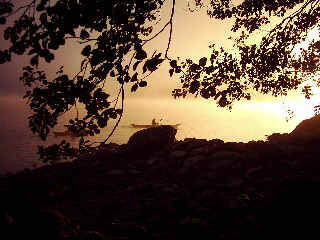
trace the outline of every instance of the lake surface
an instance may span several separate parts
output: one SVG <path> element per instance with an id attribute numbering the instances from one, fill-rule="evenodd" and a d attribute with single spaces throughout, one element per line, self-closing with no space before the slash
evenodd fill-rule
<path id="1" fill-rule="evenodd" d="M 281 104 L 274 102 L 250 102 L 235 105 L 232 112 L 216 107 L 214 103 L 203 101 L 197 101 L 193 99 L 185 100 L 163 99 L 145 99 L 133 98 L 126 101 L 125 110 L 122 121 L 110 141 L 115 143 L 122 144 L 127 142 L 129 138 L 137 129 L 128 127 L 131 123 L 140 124 L 150 124 L 153 117 L 158 120 L 163 119 L 160 123 L 167 124 L 172 124 L 181 123 L 176 136 L 177 140 L 182 140 L 186 138 L 193 138 L 211 139 L 218 138 L 225 141 L 246 142 L 253 140 L 265 139 L 265 135 L 267 135 L 277 132 L 283 133 L 292 131 L 299 122 L 308 116 L 299 116 L 287 122 L 285 118 L 285 109 Z M 29 111 L 25 104 L 22 100 L 15 97 L 0 98 L 0 169 L 0 173 L 13 172 L 31 167 L 35 164 L 39 164 L 36 153 L 38 144 L 44 144 L 39 138 L 31 133 L 27 126 L 27 118 Z M 94 141 L 102 141 L 110 132 L 114 124 L 112 124 L 101 134 L 95 137 Z M 53 143 L 61 140 L 50 135 L 48 139 L 48 143 Z M 60 131 L 64 131 L 62 122 L 55 130 Z M 74 144 L 77 144 L 77 139 L 68 139 Z"/>

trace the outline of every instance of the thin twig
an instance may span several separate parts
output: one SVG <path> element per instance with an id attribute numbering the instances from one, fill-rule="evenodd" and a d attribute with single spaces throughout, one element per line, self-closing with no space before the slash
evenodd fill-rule
<path id="1" fill-rule="evenodd" d="M 121 94 L 122 92 L 121 96 L 122 94 L 121 101 L 122 99 L 121 103 L 121 107 L 122 111 L 121 110 L 120 116 L 116 123 L 116 124 L 113 128 L 111 132 L 108 136 L 104 141 L 103 144 L 105 144 L 113 134 L 116 129 L 118 126 L 121 120 L 123 114 L 124 104 L 124 89 L 123 85 L 125 84 L 122 84 L 121 87 Z"/>
<path id="2" fill-rule="evenodd" d="M 108 136 L 104 141 L 103 144 L 105 144 L 110 138 L 113 134 L 115 130 L 118 126 L 121 120 L 123 115 L 124 103 L 124 83 L 122 83 L 116 99 L 115 107 L 117 105 L 120 93 L 121 93 L 121 111 L 120 116 L 111 132 Z M 130 67 L 127 70 L 127 74 L 129 70 L 132 63 L 132 61 L 135 55 L 135 53 L 134 53 L 131 58 L 128 66 Z"/>
<path id="3" fill-rule="evenodd" d="M 157 37 L 157 36 L 163 32 L 166 27 L 170 24 L 170 20 L 169 22 L 167 22 L 161 30 L 152 37 L 148 39 L 144 40 L 141 40 L 144 42 L 143 45 Z"/>
<path id="4" fill-rule="evenodd" d="M 172 35 L 173 23 L 173 19 L 175 8 L 175 0 L 173 0 L 172 8 L 171 12 L 170 21 L 169 20 L 170 26 L 170 30 L 168 43 L 167 48 L 165 53 L 165 57 L 169 60 L 171 60 L 168 56 L 168 54 L 167 56 L 170 47 Z"/>
<path id="5" fill-rule="evenodd" d="M 169 21 L 163 26 L 161 30 L 152 37 L 148 39 L 142 40 L 144 43 L 143 42 L 142 46 L 146 44 L 148 42 L 152 40 L 162 33 L 169 24 L 170 26 L 170 33 L 168 45 L 166 53 L 167 53 L 168 50 L 170 45 L 172 32 L 172 22 L 174 13 L 175 5 L 175 0 L 173 0 L 173 4 L 171 12 L 171 15 Z"/>

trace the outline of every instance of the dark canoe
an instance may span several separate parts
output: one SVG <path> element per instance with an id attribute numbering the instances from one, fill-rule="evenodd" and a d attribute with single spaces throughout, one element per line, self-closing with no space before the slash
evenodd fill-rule
<path id="1" fill-rule="evenodd" d="M 150 125 L 146 124 L 145 125 L 141 124 L 131 124 L 131 127 L 134 128 L 152 128 L 150 127 L 162 126 L 159 124 L 148 124 Z M 168 125 L 173 127 L 176 128 L 182 124 L 180 123 L 173 125 Z"/>

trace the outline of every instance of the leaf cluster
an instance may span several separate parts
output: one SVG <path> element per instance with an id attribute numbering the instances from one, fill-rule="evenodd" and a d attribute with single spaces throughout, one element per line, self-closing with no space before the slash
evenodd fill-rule
<path id="1" fill-rule="evenodd" d="M 206 99 L 212 98 L 217 101 L 218 106 L 225 107 L 231 107 L 231 103 L 236 100 L 240 100 L 242 98 L 250 99 L 250 95 L 246 93 L 247 87 L 246 83 L 242 78 L 244 74 L 238 64 L 237 60 L 232 55 L 225 52 L 223 48 L 219 50 L 213 49 L 209 60 L 205 57 L 201 58 L 197 63 L 188 58 L 185 62 L 182 62 L 180 68 L 183 69 L 184 74 L 180 77 L 182 85 L 182 89 L 175 89 L 172 93 L 174 97 L 184 97 L 189 93 L 193 94 L 196 96 L 200 95 L 202 97 Z"/>
<path id="2" fill-rule="evenodd" d="M 108 93 L 104 91 L 104 85 L 112 79 L 116 79 L 120 84 L 131 83 L 134 89 L 147 86 L 147 82 L 128 72 L 130 65 L 124 64 L 124 59 L 132 50 L 137 61 L 135 69 L 140 62 L 144 62 L 143 73 L 155 71 L 162 61 L 158 55 L 147 59 L 147 53 L 142 49 L 143 43 L 142 37 L 148 36 L 152 30 L 151 26 L 146 27 L 144 23 L 157 20 L 157 11 L 164 4 L 162 0 L 146 1 L 142 0 L 108 1 L 95 0 L 91 1 L 75 0 L 58 0 L 54 2 L 47 0 L 31 0 L 14 12 L 20 12 L 13 25 L 6 28 L 4 32 L 4 39 L 10 42 L 10 47 L 0 51 L 0 64 L 10 62 L 13 54 L 19 55 L 26 54 L 30 56 L 30 65 L 25 67 L 20 79 L 27 88 L 25 96 L 33 113 L 29 118 L 29 125 L 32 131 L 45 140 L 50 132 L 56 125 L 60 116 L 67 112 L 78 104 L 84 105 L 87 114 L 81 119 L 77 116 L 70 123 L 68 128 L 75 132 L 85 131 L 86 134 L 91 135 L 99 134 L 101 129 L 106 127 L 109 119 L 117 119 L 124 111 L 116 107 L 120 93 L 113 104 Z M 86 44 L 81 52 L 83 59 L 79 73 L 72 77 L 63 73 L 63 69 L 58 70 L 56 78 L 48 79 L 44 72 L 39 69 L 43 60 L 49 64 L 53 61 L 57 50 L 70 39 L 78 39 L 81 44 Z M 8 1 L 0 2 L 0 23 L 4 23 L 11 15 L 14 5 Z M 45 154 L 40 154 L 42 160 Z"/>
<path id="3" fill-rule="evenodd" d="M 210 59 L 210 64 L 206 66 L 204 57 L 197 64 L 190 59 L 180 63 L 184 73 L 180 76 L 182 87 L 173 91 L 173 97 L 184 97 L 189 93 L 206 98 L 212 98 L 217 100 L 218 105 L 231 107 L 233 101 L 243 99 L 250 99 L 250 94 L 254 91 L 275 96 L 286 95 L 289 91 L 297 89 L 304 81 L 319 73 L 319 40 L 314 40 L 307 49 L 301 49 L 301 53 L 296 54 L 296 48 L 306 37 L 311 30 L 319 28 L 320 7 L 317 0 L 304 1 L 300 0 L 278 1 L 260 0 L 262 1 L 245 0 L 237 4 L 229 0 L 211 1 L 211 9 L 207 9 L 210 17 L 221 19 L 234 18 L 235 22 L 231 30 L 240 34 L 234 41 L 234 46 L 238 53 L 232 54 L 223 49 L 218 49 L 212 44 L 213 50 Z M 262 35 L 262 40 L 257 43 L 249 44 L 247 40 L 251 37 L 254 32 Z M 267 31 L 259 31 L 263 26 L 267 26 L 274 19 L 279 19 L 279 24 Z M 310 92 L 305 89 L 301 92 L 310 99 Z M 170 77 L 174 72 L 173 67 L 169 72 Z"/>

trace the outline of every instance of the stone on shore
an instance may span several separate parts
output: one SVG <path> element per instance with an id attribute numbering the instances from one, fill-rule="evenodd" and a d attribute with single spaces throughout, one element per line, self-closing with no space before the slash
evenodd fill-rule
<path id="1" fill-rule="evenodd" d="M 130 156 L 134 157 L 147 156 L 151 153 L 161 150 L 171 145 L 176 141 L 175 136 L 178 130 L 169 125 L 162 125 L 160 126 L 154 127 L 146 129 L 141 130 L 135 133 L 130 137 L 128 142 L 125 148 L 124 152 Z"/>
<path id="2" fill-rule="evenodd" d="M 294 138 L 295 140 L 312 141 L 316 140 L 320 140 L 320 115 L 316 115 L 316 116 L 304 120 L 300 123 L 297 126 L 290 134 L 290 137 Z"/>

